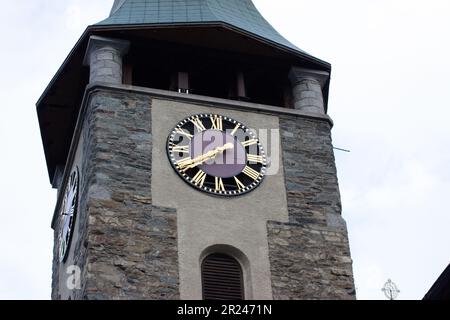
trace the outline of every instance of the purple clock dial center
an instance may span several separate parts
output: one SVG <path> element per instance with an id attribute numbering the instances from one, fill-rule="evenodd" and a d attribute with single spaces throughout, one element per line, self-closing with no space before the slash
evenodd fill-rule
<path id="1" fill-rule="evenodd" d="M 246 166 L 247 162 L 247 157 L 245 148 L 242 145 L 234 136 L 225 132 L 211 129 L 195 134 L 190 143 L 190 155 L 192 159 L 199 157 L 213 151 L 220 149 L 226 149 L 214 156 L 197 167 L 209 175 L 222 178 L 228 178 L 236 176 L 242 172 Z"/>

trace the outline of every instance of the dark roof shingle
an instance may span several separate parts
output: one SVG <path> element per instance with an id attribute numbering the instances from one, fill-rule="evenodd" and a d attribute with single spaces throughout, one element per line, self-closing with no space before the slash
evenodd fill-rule
<path id="1" fill-rule="evenodd" d="M 257 36 L 302 53 L 306 53 L 287 40 L 276 31 L 264 18 L 259 12 L 251 0 L 120 0 L 115 2 L 111 15 L 106 19 L 98 23 L 99 26 L 108 25 L 170 24 L 194 24 L 225 23 L 253 34 Z"/>

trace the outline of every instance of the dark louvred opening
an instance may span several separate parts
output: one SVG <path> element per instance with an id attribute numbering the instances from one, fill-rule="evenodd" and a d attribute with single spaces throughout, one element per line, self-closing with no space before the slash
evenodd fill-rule
<path id="1" fill-rule="evenodd" d="M 233 258 L 224 254 L 212 254 L 203 261 L 202 268 L 203 299 L 208 300 L 244 300 L 243 278 L 240 264 Z"/>

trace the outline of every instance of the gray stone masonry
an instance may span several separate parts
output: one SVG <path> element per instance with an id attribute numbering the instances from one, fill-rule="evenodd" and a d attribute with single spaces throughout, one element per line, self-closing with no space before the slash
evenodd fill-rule
<path id="1" fill-rule="evenodd" d="M 268 228 L 273 294 L 273 299 L 355 299 L 355 293 L 351 258 L 345 221 L 341 216 L 341 203 L 333 150 L 330 125 L 326 121 L 287 116 L 280 116 L 280 125 L 289 216 L 290 223 L 268 222 Z"/>
<path id="2" fill-rule="evenodd" d="M 73 263 L 82 269 L 82 288 L 73 292 L 71 299 L 179 299 L 177 232 L 177 215 L 175 210 L 153 206 L 151 190 L 151 165 L 152 142 L 151 119 L 151 97 L 142 95 L 99 91 L 92 94 L 88 103 L 82 130 L 82 149 L 83 157 L 79 165 L 81 176 L 79 214 L 77 220 L 77 242 L 72 243 L 74 251 Z M 60 269 L 57 252 L 57 229 L 55 235 L 55 253 L 53 273 L 53 299 L 59 299 L 65 283 L 58 283 Z"/>
<path id="3" fill-rule="evenodd" d="M 152 148 L 151 121 L 151 97 L 135 95 L 103 93 L 99 92 L 91 100 L 87 128 L 91 133 L 95 142 L 91 147 L 93 153 L 90 163 L 85 165 L 91 170 L 90 190 L 86 198 L 88 216 L 88 239 L 89 249 L 87 263 L 88 274 L 85 290 L 85 299 L 175 299 L 179 298 L 178 281 L 178 262 L 176 212 L 171 209 L 152 207 L 151 184 L 151 152 Z"/>
<path id="4" fill-rule="evenodd" d="M 122 40 L 112 39 L 95 36 L 91 36 L 86 53 L 84 64 L 90 67 L 90 83 L 100 82 L 114 84 L 122 84 L 123 78 L 123 56 L 127 53 L 129 46 L 129 42 Z"/>
<path id="5" fill-rule="evenodd" d="M 355 300 L 355 291 L 353 282 L 352 263 L 348 246 L 347 233 L 343 230 L 339 231 L 313 225 L 285 224 L 273 222 L 268 224 L 269 242 L 272 278 L 273 300 Z"/>
<path id="6" fill-rule="evenodd" d="M 293 67 L 289 73 L 289 77 L 293 87 L 293 92 L 295 107 L 297 109 L 305 112 L 323 114 L 325 113 L 322 89 L 329 77 L 329 73 L 325 72 Z"/>

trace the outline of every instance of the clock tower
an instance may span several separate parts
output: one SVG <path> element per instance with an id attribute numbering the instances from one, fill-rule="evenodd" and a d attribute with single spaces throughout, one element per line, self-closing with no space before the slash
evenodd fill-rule
<path id="1" fill-rule="evenodd" d="M 341 215 L 341 205 L 331 135 L 333 123 L 327 113 L 331 65 L 301 50 L 281 36 L 261 15 L 250 0 L 116 0 L 108 18 L 87 28 L 37 103 L 37 109 L 50 180 L 58 195 L 51 226 L 55 234 L 52 289 L 52 299 L 355 299 L 355 293 L 346 225 Z"/>

